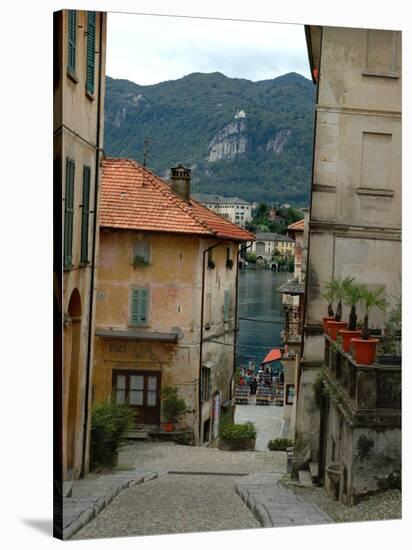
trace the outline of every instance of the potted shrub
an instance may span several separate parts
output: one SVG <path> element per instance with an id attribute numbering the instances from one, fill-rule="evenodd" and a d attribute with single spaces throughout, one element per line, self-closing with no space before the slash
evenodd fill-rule
<path id="1" fill-rule="evenodd" d="M 383 295 L 384 291 L 384 287 L 380 287 L 375 290 L 370 290 L 365 287 L 361 289 L 362 301 L 364 305 L 365 311 L 361 334 L 359 338 L 352 338 L 351 342 L 352 344 L 353 355 L 356 363 L 366 365 L 373 364 L 375 358 L 377 345 L 379 342 L 379 338 L 371 338 L 371 336 L 368 324 L 370 311 L 374 308 L 384 310 L 387 304 L 386 299 Z"/>
<path id="2" fill-rule="evenodd" d="M 161 393 L 162 397 L 162 415 L 164 422 L 164 429 L 166 432 L 170 432 L 174 431 L 174 424 L 176 423 L 178 416 L 186 412 L 187 410 L 187 406 L 185 400 L 182 398 L 178 398 L 177 393 L 177 388 L 170 386 L 164 386 Z"/>
<path id="3" fill-rule="evenodd" d="M 336 298 L 336 294 L 338 286 L 338 280 L 334 279 L 330 279 L 332 280 L 327 283 L 325 292 L 323 295 L 326 300 L 327 300 L 328 304 L 328 315 L 322 319 L 323 321 L 323 329 L 326 334 L 328 332 L 327 325 L 328 321 L 332 321 L 335 317 L 334 310 L 333 306 Z"/>
<path id="4" fill-rule="evenodd" d="M 232 270 L 234 263 L 233 265 L 233 260 L 231 259 L 227 259 L 226 264 L 226 268 L 230 270 Z"/>
<path id="5" fill-rule="evenodd" d="M 333 320 L 327 320 L 327 327 L 328 333 L 332 340 L 336 342 L 338 330 L 343 329 L 347 327 L 347 322 L 341 320 L 342 316 L 342 301 L 345 287 L 353 281 L 353 279 L 348 277 L 344 279 L 333 279 L 335 294 L 335 298 L 338 302 L 334 318 Z"/>
<path id="6" fill-rule="evenodd" d="M 237 424 L 230 422 L 222 422 L 219 432 L 219 441 L 218 446 L 220 450 L 255 450 L 256 438 L 256 429 L 254 423 L 250 422 L 247 422 L 243 424 Z"/>
<path id="7" fill-rule="evenodd" d="M 362 299 L 362 295 L 363 285 L 359 283 L 354 279 L 347 281 L 343 288 L 343 299 L 344 303 L 350 306 L 351 310 L 350 309 L 349 321 L 347 329 L 340 329 L 338 333 L 342 339 L 342 348 L 344 352 L 349 353 L 350 349 L 350 342 L 352 338 L 360 336 L 361 330 L 357 329 L 357 318 L 356 307 Z"/>

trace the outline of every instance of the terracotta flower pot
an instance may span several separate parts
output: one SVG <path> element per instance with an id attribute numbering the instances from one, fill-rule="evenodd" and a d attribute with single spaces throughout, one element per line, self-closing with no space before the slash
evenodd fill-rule
<path id="1" fill-rule="evenodd" d="M 334 317 L 332 316 L 325 316 L 327 317 L 323 317 L 323 327 L 324 333 L 328 334 L 327 329 L 327 325 L 328 321 L 333 321 L 334 319 Z"/>
<path id="2" fill-rule="evenodd" d="M 164 423 L 164 431 L 167 432 L 173 432 L 174 430 L 174 423 L 172 422 L 168 422 Z"/>
<path id="3" fill-rule="evenodd" d="M 351 341 L 354 359 L 357 364 L 368 365 L 373 364 L 375 359 L 376 353 L 376 348 L 379 340 L 375 338 L 370 338 L 366 340 L 359 338 L 352 338 Z"/>
<path id="4" fill-rule="evenodd" d="M 362 331 L 360 330 L 353 330 L 342 329 L 338 330 L 338 334 L 340 334 L 342 338 L 342 348 L 344 352 L 348 353 L 350 352 L 351 340 L 353 338 L 359 337 L 360 336 Z"/>
<path id="5" fill-rule="evenodd" d="M 328 321 L 327 323 L 328 329 L 328 333 L 332 340 L 336 342 L 338 331 L 339 330 L 344 329 L 348 326 L 346 321 Z"/>

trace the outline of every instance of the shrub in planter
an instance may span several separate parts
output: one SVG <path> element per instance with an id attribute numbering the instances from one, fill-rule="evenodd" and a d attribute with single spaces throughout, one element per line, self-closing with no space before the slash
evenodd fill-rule
<path id="1" fill-rule="evenodd" d="M 256 434 L 256 430 L 255 425 L 251 422 L 247 422 L 243 424 L 237 424 L 229 422 L 225 422 L 220 428 L 219 435 L 219 449 L 224 450 L 255 450 Z"/>
<path id="2" fill-rule="evenodd" d="M 365 286 L 355 281 L 357 280 L 353 279 L 351 280 L 347 280 L 343 287 L 343 302 L 351 307 L 348 326 L 347 329 L 340 329 L 339 334 L 342 339 L 342 350 L 347 353 L 350 351 L 350 343 L 351 339 L 360 335 L 361 331 L 357 329 L 357 318 L 356 307 L 362 299 L 362 292 Z"/>
<path id="3" fill-rule="evenodd" d="M 268 444 L 268 449 L 272 451 L 286 451 L 288 447 L 289 449 L 293 444 L 291 440 L 287 438 L 276 438 L 274 439 L 269 441 Z"/>
<path id="4" fill-rule="evenodd" d="M 134 411 L 127 406 L 118 404 L 114 400 L 110 400 L 103 402 L 99 402 L 93 405 L 92 411 L 91 428 L 91 440 L 90 467 L 92 471 L 99 468 L 111 468 L 116 465 L 118 453 L 118 449 L 125 434 L 132 429 L 135 415 Z"/>
<path id="5" fill-rule="evenodd" d="M 374 308 L 383 310 L 386 308 L 387 302 L 383 294 L 385 290 L 383 286 L 371 291 L 365 287 L 362 290 L 362 301 L 364 305 L 365 311 L 361 335 L 361 338 L 354 338 L 351 340 L 355 361 L 359 364 L 363 364 L 367 365 L 373 363 L 375 358 L 377 345 L 379 341 L 377 338 L 370 338 L 371 335 L 368 324 L 370 311 Z"/>
<path id="6" fill-rule="evenodd" d="M 401 317 L 402 313 L 401 308 L 401 296 L 394 298 L 388 317 L 384 324 L 383 337 L 378 347 L 377 354 L 378 352 L 378 361 L 384 363 L 389 363 L 400 364 L 401 360 L 401 341 L 402 337 L 401 324 Z"/>
<path id="7" fill-rule="evenodd" d="M 162 397 L 162 416 L 164 421 L 167 425 L 165 427 L 165 431 L 173 431 L 173 425 L 176 421 L 179 415 L 184 414 L 187 410 L 187 406 L 185 400 L 182 398 L 178 398 L 177 393 L 177 388 L 170 386 L 164 386 L 161 393 Z"/>

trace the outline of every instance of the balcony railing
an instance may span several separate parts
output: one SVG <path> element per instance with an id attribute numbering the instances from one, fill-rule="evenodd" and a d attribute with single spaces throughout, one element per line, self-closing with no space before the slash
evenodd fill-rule
<path id="1" fill-rule="evenodd" d="M 343 352 L 339 344 L 330 340 L 329 336 L 325 335 L 325 351 L 324 360 L 326 371 L 330 380 L 337 388 L 342 389 L 354 408 L 360 411 L 369 411 L 379 409 L 401 410 L 401 365 L 384 365 L 377 363 L 370 365 L 360 365 L 355 362 L 351 354 Z"/>

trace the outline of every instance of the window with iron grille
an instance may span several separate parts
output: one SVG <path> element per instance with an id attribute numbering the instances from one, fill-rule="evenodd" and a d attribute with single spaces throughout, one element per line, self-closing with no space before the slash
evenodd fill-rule
<path id="1" fill-rule="evenodd" d="M 64 229 L 64 267 L 69 269 L 72 265 L 72 251 L 73 229 L 74 203 L 74 190 L 75 168 L 75 161 L 67 157 L 66 162 L 65 196 L 65 206 Z"/>
<path id="2" fill-rule="evenodd" d="M 68 72 L 74 75 L 76 68 L 76 46 L 77 24 L 77 17 L 76 10 L 68 10 Z"/>
<path id="3" fill-rule="evenodd" d="M 132 289 L 131 298 L 131 325 L 147 325 L 149 320 L 149 289 Z"/>
<path id="4" fill-rule="evenodd" d="M 83 166 L 83 186 L 82 209 L 81 239 L 81 255 L 80 262 L 83 264 L 87 264 L 89 260 L 88 255 L 89 231 L 89 218 L 90 188 L 90 175 L 91 171 L 89 166 Z"/>
<path id="5" fill-rule="evenodd" d="M 96 16 L 96 12 L 92 11 L 87 13 L 87 42 L 86 65 L 86 89 L 90 94 L 94 95 L 95 68 L 95 38 Z"/>

